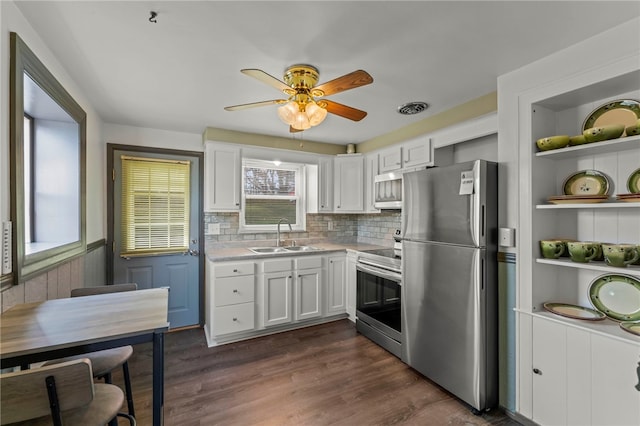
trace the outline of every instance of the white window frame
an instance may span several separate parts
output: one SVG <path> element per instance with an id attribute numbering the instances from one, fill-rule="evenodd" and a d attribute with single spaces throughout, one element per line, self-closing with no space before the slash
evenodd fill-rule
<path id="1" fill-rule="evenodd" d="M 296 223 L 291 225 L 293 232 L 304 232 L 306 229 L 306 205 L 305 164 L 299 163 L 284 163 L 278 162 L 277 166 L 274 161 L 247 159 L 242 159 L 241 208 L 239 216 L 239 233 L 246 233 L 276 232 L 278 224 L 268 225 L 247 225 L 245 217 L 246 208 L 245 206 L 247 197 L 244 190 L 245 186 L 245 167 L 252 167 L 276 169 L 287 170 L 293 170 L 296 174 L 296 191 L 298 195 L 294 197 L 288 196 L 250 196 L 256 198 L 297 199 L 296 219 Z M 290 232 L 287 224 L 284 221 L 280 227 L 282 232 Z"/>

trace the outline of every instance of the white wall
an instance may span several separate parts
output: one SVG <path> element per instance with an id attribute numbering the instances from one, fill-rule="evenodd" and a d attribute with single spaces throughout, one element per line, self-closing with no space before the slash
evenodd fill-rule
<path id="1" fill-rule="evenodd" d="M 480 159 L 496 162 L 498 161 L 498 133 L 486 136 L 463 142 L 453 145 L 453 159 L 454 163 L 458 163 Z"/>
<path id="2" fill-rule="evenodd" d="M 87 213 L 87 241 L 91 242 L 104 238 L 106 234 L 105 193 L 106 184 L 105 177 L 105 149 L 102 136 L 102 122 L 96 111 L 82 92 L 34 29 L 26 20 L 12 0 L 2 0 L 0 4 L 0 61 L 2 65 L 0 72 L 0 220 L 5 221 L 10 219 L 9 142 L 9 74 L 10 52 L 9 32 L 16 32 L 87 114 L 87 154 L 86 158 L 87 174 L 87 197 L 86 201 Z"/>
<path id="3" fill-rule="evenodd" d="M 201 134 L 195 134 L 129 126 L 115 124 L 105 123 L 103 127 L 103 139 L 105 143 L 142 146 L 148 147 L 200 152 L 204 152 L 204 147 Z"/>

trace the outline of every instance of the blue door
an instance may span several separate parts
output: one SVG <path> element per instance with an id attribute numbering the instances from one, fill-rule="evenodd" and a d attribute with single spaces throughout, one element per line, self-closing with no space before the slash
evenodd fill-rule
<path id="1" fill-rule="evenodd" d="M 139 289 L 169 287 L 169 320 L 171 329 L 199 324 L 200 314 L 201 263 L 200 254 L 200 179 L 201 157 L 197 155 L 151 152 L 130 151 L 114 149 L 113 154 L 113 283 L 137 282 Z"/>

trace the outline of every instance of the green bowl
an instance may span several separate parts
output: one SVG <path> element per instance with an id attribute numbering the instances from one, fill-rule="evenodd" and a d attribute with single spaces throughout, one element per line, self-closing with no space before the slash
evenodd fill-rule
<path id="1" fill-rule="evenodd" d="M 603 126 L 590 128 L 585 130 L 583 134 L 587 142 L 596 142 L 618 138 L 622 135 L 625 130 L 625 126 L 622 124 L 614 124 Z"/>
<path id="2" fill-rule="evenodd" d="M 629 126 L 625 129 L 626 135 L 627 136 L 633 136 L 640 135 L 640 120 L 638 120 L 638 123 L 634 125 Z"/>
<path id="3" fill-rule="evenodd" d="M 574 146 L 583 144 L 588 143 L 584 135 L 578 135 L 574 136 L 571 136 L 569 139 L 569 146 Z"/>
<path id="4" fill-rule="evenodd" d="M 542 151 L 557 149 L 565 147 L 569 144 L 569 135 L 558 135 L 556 136 L 552 136 L 539 139 L 536 142 L 537 147 Z"/>

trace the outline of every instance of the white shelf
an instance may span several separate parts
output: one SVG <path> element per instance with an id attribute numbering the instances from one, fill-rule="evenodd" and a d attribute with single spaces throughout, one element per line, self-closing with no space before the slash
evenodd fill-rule
<path id="1" fill-rule="evenodd" d="M 609 273 L 626 274 L 636 276 L 640 276 L 640 265 L 629 265 L 626 267 L 617 267 L 609 266 L 603 261 L 594 261 L 586 263 L 573 262 L 568 258 L 555 259 L 537 258 L 535 262 L 542 264 L 547 264 L 557 266 L 575 268 L 587 270 L 591 270 L 600 272 Z"/>
<path id="2" fill-rule="evenodd" d="M 564 317 L 545 311 L 540 311 L 528 312 L 520 309 L 516 309 L 517 312 L 527 314 L 533 317 L 539 317 L 593 333 L 623 341 L 640 345 L 640 337 L 621 329 L 618 322 L 608 318 L 598 321 L 583 320 Z"/>
<path id="3" fill-rule="evenodd" d="M 636 149 L 640 148 L 640 135 L 605 141 L 592 143 L 553 150 L 538 152 L 534 155 L 538 157 L 546 157 L 554 159 L 574 158 L 579 156 L 618 152 L 628 150 Z"/>
<path id="4" fill-rule="evenodd" d="M 536 205 L 536 209 L 545 210 L 568 209 L 608 209 L 613 208 L 617 209 L 622 208 L 640 208 L 640 202 L 624 202 L 614 202 L 592 203 L 583 203 L 555 204 L 540 204 Z"/>

